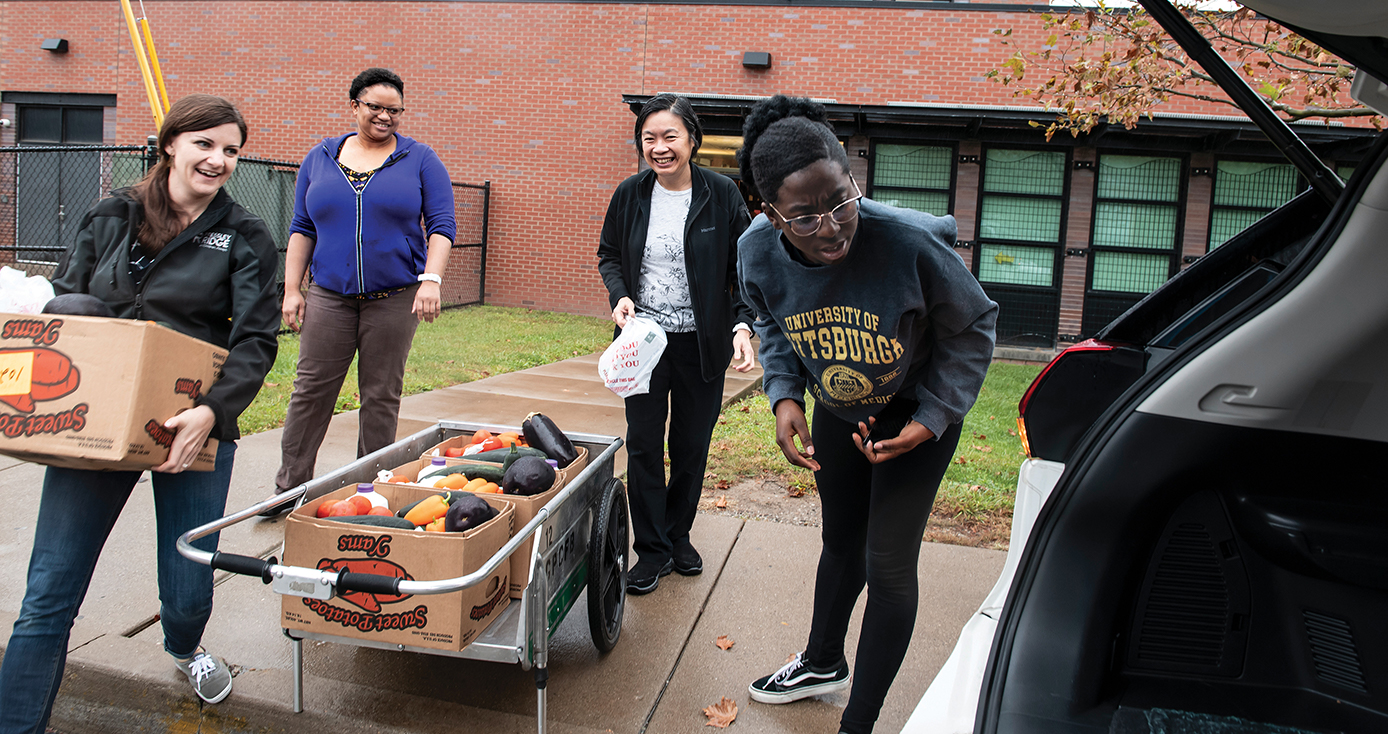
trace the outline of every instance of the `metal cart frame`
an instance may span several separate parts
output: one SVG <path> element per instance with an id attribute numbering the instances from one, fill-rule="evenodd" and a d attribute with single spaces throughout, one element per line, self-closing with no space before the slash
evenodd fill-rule
<path id="1" fill-rule="evenodd" d="M 495 432 L 518 429 L 446 420 L 303 485 L 183 534 L 178 540 L 178 551 L 189 559 L 218 569 L 260 578 L 279 594 L 328 600 L 339 591 L 421 595 L 452 593 L 484 582 L 528 538 L 534 537 L 528 583 L 519 602 L 511 604 L 472 642 L 457 652 L 310 632 L 283 630 L 293 644 L 294 712 L 303 711 L 303 639 L 489 661 L 520 664 L 524 670 L 533 670 L 537 693 L 538 733 L 546 732 L 546 698 L 549 638 L 570 610 L 586 584 L 591 638 L 602 653 L 611 650 L 619 638 L 624 610 L 628 553 L 628 511 L 625 488 L 613 475 L 614 456 L 623 443 L 621 438 L 566 432 L 572 442 L 589 450 L 589 464 L 575 477 L 477 571 L 458 578 L 429 581 L 409 581 L 394 577 L 280 565 L 273 556 L 267 559 L 196 549 L 191 542 L 291 501 L 297 506 L 354 483 L 374 481 L 378 473 L 419 458 L 423 452 L 445 439 L 483 429 Z"/>

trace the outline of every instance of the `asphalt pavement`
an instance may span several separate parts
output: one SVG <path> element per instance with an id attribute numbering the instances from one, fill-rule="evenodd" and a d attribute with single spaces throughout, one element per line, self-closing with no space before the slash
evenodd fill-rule
<path id="1" fill-rule="evenodd" d="M 64 734 L 272 732 L 343 734 L 362 732 L 536 732 L 536 695 L 532 675 L 518 666 L 311 641 L 304 643 L 305 711 L 293 713 L 291 644 L 279 626 L 281 598 L 255 578 L 218 573 L 214 614 L 204 637 L 205 647 L 234 665 L 235 691 L 219 705 L 202 705 L 162 648 L 156 582 L 153 499 L 138 487 L 108 542 L 72 635 L 64 680 L 50 726 Z M 708 731 L 702 709 L 728 696 L 739 708 L 731 731 L 834 734 L 847 692 L 775 707 L 749 701 L 747 683 L 776 669 L 806 643 L 819 545 L 817 528 L 701 514 L 691 536 L 705 560 L 705 572 L 695 577 L 667 576 L 653 594 L 628 598 L 621 638 L 612 653 L 599 654 L 591 642 L 582 598 L 550 639 L 547 729 L 554 734 L 619 732 L 624 734 Z M 626 431 L 622 404 L 597 378 L 595 354 L 408 397 L 401 406 L 400 437 L 447 419 L 516 427 L 532 410 L 546 413 L 564 430 L 619 437 Z M 883 711 L 877 732 L 898 732 L 951 649 L 958 632 L 993 584 L 1005 561 L 1003 552 L 925 543 L 920 558 L 921 603 L 913 643 Z M 0 646 L 6 643 L 20 607 L 43 467 L 0 457 L 0 501 L 8 509 L 0 523 Z M 228 510 L 247 507 L 269 496 L 279 461 L 280 429 L 245 437 L 239 442 Z M 222 532 L 221 550 L 255 556 L 279 555 L 284 519 L 253 519 Z M 325 474 L 355 458 L 357 413 L 336 415 L 319 456 L 318 472 Z M 724 400 L 733 400 L 758 386 L 760 371 L 745 375 L 729 370 Z M 734 641 L 727 651 L 714 644 L 721 635 Z M 855 620 L 847 649 L 853 654 L 858 625 Z M 624 471 L 625 456 L 618 454 L 616 472 Z"/>

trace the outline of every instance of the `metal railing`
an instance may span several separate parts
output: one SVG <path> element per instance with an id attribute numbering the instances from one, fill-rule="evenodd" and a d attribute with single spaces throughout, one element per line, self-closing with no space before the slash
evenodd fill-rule
<path id="1" fill-rule="evenodd" d="M 113 191 L 136 183 L 156 161 L 154 144 L 135 146 L 34 146 L 0 147 L 0 264 L 50 278 L 61 255 L 71 245 L 86 210 Z M 490 181 L 479 184 L 453 182 L 457 235 L 444 279 L 443 298 L 445 308 L 484 303 L 490 200 Z M 242 156 L 225 188 L 238 203 L 267 222 L 280 254 L 278 277 L 283 288 L 284 259 L 293 215 L 295 179 L 300 163 Z"/>

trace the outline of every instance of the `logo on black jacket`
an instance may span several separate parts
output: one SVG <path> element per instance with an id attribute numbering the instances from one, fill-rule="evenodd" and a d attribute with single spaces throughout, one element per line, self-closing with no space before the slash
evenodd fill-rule
<path id="1" fill-rule="evenodd" d="M 229 250 L 233 237 L 232 233 L 222 232 L 206 232 L 194 237 L 192 241 L 199 247 L 225 252 Z"/>

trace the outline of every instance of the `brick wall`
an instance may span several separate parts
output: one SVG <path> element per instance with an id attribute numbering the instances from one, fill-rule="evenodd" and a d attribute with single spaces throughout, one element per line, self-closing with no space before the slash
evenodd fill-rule
<path id="1" fill-rule="evenodd" d="M 994 29 L 1014 28 L 1013 43 L 1035 48 L 1043 42 L 1034 14 L 992 11 L 760 6 L 426 2 L 251 2 L 147 0 L 147 8 L 171 98 L 194 92 L 220 93 L 238 103 L 250 124 L 249 155 L 298 160 L 316 139 L 350 130 L 346 92 L 351 78 L 365 66 L 392 67 L 406 79 L 406 114 L 400 130 L 436 148 L 455 180 L 493 183 L 486 297 L 490 303 L 603 315 L 608 311 L 594 256 L 603 214 L 614 186 L 638 168 L 631 141 L 632 113 L 620 102 L 621 94 L 681 93 L 739 95 L 794 94 L 857 104 L 914 103 L 1019 104 L 1008 91 L 984 76 L 1013 50 L 1000 44 Z M 116 93 L 119 101 L 109 143 L 138 144 L 154 131 L 143 87 L 118 2 L 0 2 L 0 88 L 13 91 Z M 957 209 L 963 238 L 972 239 L 976 166 L 961 166 Z M 739 59 L 748 50 L 771 52 L 774 64 L 767 70 L 745 70 Z M 37 48 L 42 37 L 68 38 L 71 52 L 60 57 Z M 1181 100 L 1168 106 L 1169 111 L 1227 113 L 1227 109 Z"/>

